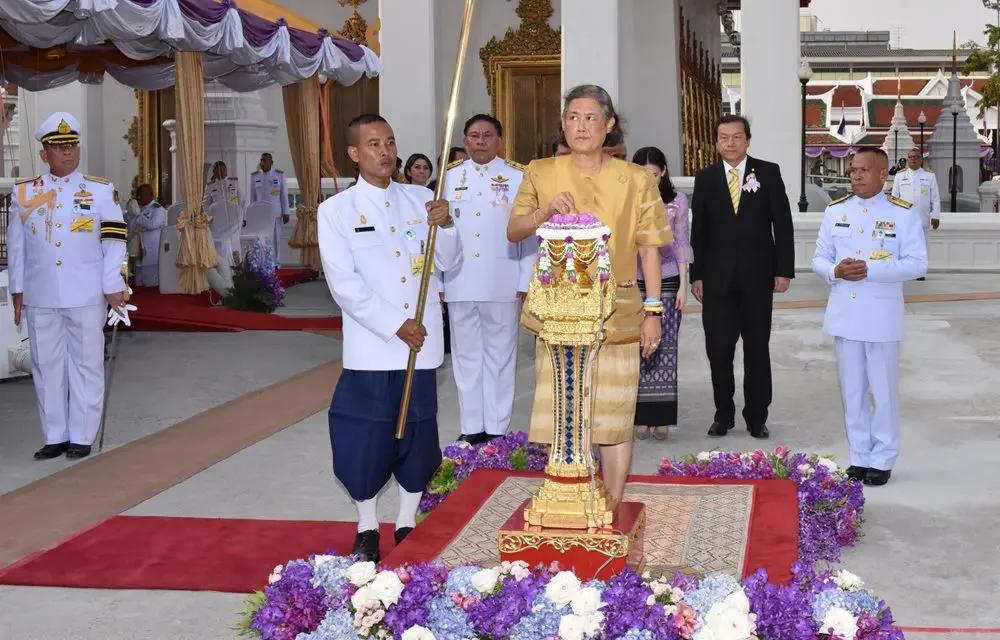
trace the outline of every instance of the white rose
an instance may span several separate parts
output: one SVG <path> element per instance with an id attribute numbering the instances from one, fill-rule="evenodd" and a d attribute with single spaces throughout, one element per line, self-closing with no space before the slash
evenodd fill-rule
<path id="1" fill-rule="evenodd" d="M 368 606 L 369 602 L 375 599 L 371 593 L 370 587 L 364 586 L 359 588 L 351 598 L 351 603 L 355 610 L 359 612 L 365 610 Z"/>
<path id="2" fill-rule="evenodd" d="M 406 630 L 402 635 L 402 640 L 436 640 L 432 631 L 420 625 L 415 625 Z"/>
<path id="3" fill-rule="evenodd" d="M 481 593 L 489 593 L 493 591 L 499 579 L 499 572 L 495 569 L 483 569 L 473 574 L 470 581 L 473 587 Z"/>
<path id="4" fill-rule="evenodd" d="M 268 580 L 268 584 L 273 584 L 279 581 L 281 577 L 283 569 L 283 565 L 278 564 L 272 571 L 270 575 Z"/>
<path id="5" fill-rule="evenodd" d="M 386 607 L 396 604 L 398 601 L 404 588 L 403 584 L 398 576 L 395 572 L 386 570 L 379 573 L 372 582 L 370 586 L 372 598 L 377 599 Z"/>
<path id="6" fill-rule="evenodd" d="M 583 640 L 585 633 L 585 620 L 579 616 L 570 614 L 562 617 L 560 621 L 559 630 L 559 636 L 561 640 Z"/>
<path id="7" fill-rule="evenodd" d="M 801 463 L 797 468 L 800 473 L 804 476 L 809 477 L 814 474 L 814 470 L 812 466 L 806 463 Z"/>
<path id="8" fill-rule="evenodd" d="M 355 587 L 361 587 L 372 581 L 375 577 L 377 572 L 375 563 L 371 562 L 357 562 L 349 567 L 345 572 L 345 576 Z"/>
<path id="9" fill-rule="evenodd" d="M 750 610 L 750 603 L 744 591 L 740 590 L 731 594 L 723 601 L 723 605 L 733 608 L 743 614 L 749 614 Z"/>
<path id="10" fill-rule="evenodd" d="M 705 616 L 705 626 L 712 630 L 712 636 L 718 640 L 749 640 L 753 637 L 756 630 L 755 617 L 748 614 L 731 605 L 722 602 L 713 606 Z"/>
<path id="11" fill-rule="evenodd" d="M 845 640 L 854 640 L 857 633 L 857 627 L 858 617 L 846 610 L 839 607 L 831 607 L 827 612 L 820 627 L 822 633 L 829 633 L 832 635 Z"/>
<path id="12" fill-rule="evenodd" d="M 696 460 L 702 462 L 711 460 L 711 452 L 701 452 L 696 455 Z"/>
<path id="13" fill-rule="evenodd" d="M 581 584 L 578 578 L 572 572 L 564 571 L 555 575 L 548 583 L 545 590 L 545 595 L 550 601 L 559 606 L 563 606 L 570 603 L 575 595 L 580 591 Z"/>
<path id="14" fill-rule="evenodd" d="M 707 625 L 703 624 L 694 634 L 692 640 L 722 640 L 715 635 L 715 630 Z"/>
<path id="15" fill-rule="evenodd" d="M 589 617 L 596 613 L 606 604 L 601 601 L 601 595 L 594 587 L 587 587 L 580 590 L 571 600 L 571 608 L 574 614 L 584 617 Z"/>
<path id="16" fill-rule="evenodd" d="M 840 570 L 837 574 L 833 576 L 833 579 L 839 588 L 845 591 L 860 591 L 864 586 L 864 582 L 857 575 L 845 570 Z"/>
<path id="17" fill-rule="evenodd" d="M 328 555 L 315 555 L 313 559 L 313 565 L 317 568 L 325 564 L 334 560 L 336 556 Z"/>
<path id="18" fill-rule="evenodd" d="M 831 472 L 835 472 L 839 471 L 840 467 L 835 461 L 830 458 L 826 457 L 821 457 L 818 461 L 819 464 L 824 467 Z"/>

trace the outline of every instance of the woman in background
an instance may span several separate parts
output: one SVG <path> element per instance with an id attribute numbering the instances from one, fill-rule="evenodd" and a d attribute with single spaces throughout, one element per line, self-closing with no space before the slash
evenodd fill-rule
<path id="1" fill-rule="evenodd" d="M 645 147 L 637 150 L 631 162 L 645 167 L 658 183 L 660 195 L 665 205 L 673 236 L 673 243 L 659 247 L 661 265 L 660 296 L 664 309 L 661 318 L 662 339 L 652 357 L 642 359 L 640 365 L 640 378 L 635 416 L 635 436 L 643 441 L 652 433 L 655 440 L 667 439 L 669 426 L 678 424 L 678 334 L 688 289 L 688 266 L 693 260 L 688 221 L 688 203 L 685 194 L 676 191 L 670 179 L 665 156 L 657 147 Z M 642 296 L 647 295 L 642 264 L 638 263 L 637 280 Z"/>
<path id="2" fill-rule="evenodd" d="M 426 186 L 431 176 L 433 169 L 430 159 L 422 153 L 413 153 L 406 161 L 403 172 L 405 180 L 411 184 L 422 186 Z"/>

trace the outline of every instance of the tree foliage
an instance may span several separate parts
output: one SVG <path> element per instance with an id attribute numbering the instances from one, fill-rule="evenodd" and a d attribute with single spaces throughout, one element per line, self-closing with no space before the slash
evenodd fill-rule
<path id="1" fill-rule="evenodd" d="M 976 103 L 980 110 L 979 114 L 981 118 L 987 108 L 1000 106 L 1000 27 L 987 23 L 984 33 L 987 37 L 987 43 L 986 47 L 973 46 L 964 66 L 963 74 L 967 76 L 977 72 L 989 72 L 990 76 L 980 91 L 982 98 Z"/>

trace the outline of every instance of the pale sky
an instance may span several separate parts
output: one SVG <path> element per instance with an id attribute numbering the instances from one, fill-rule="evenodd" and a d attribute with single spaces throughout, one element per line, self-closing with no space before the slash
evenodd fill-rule
<path id="1" fill-rule="evenodd" d="M 897 29 L 902 29 L 898 41 L 903 48 L 924 48 L 943 49 L 952 47 L 952 30 L 957 30 L 958 45 L 973 38 L 981 45 L 985 45 L 985 38 L 982 33 L 986 22 L 997 24 L 997 12 L 984 8 L 982 0 L 812 0 L 810 9 L 819 20 L 818 30 L 890 30 L 892 47 L 897 47 Z"/>

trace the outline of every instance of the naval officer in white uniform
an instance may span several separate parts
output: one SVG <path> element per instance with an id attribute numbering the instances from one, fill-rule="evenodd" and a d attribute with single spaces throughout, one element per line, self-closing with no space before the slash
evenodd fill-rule
<path id="1" fill-rule="evenodd" d="M 166 226 L 167 218 L 167 211 L 155 200 L 151 185 L 143 184 L 138 187 L 136 193 L 136 203 L 139 208 L 138 212 L 127 221 L 129 233 L 138 235 L 141 241 L 143 249 L 143 256 L 138 265 L 135 283 L 139 286 L 158 287 L 158 266 L 161 230 Z"/>
<path id="2" fill-rule="evenodd" d="M 503 127 L 493 116 L 477 114 L 464 123 L 464 143 L 471 158 L 450 165 L 445 176 L 444 196 L 450 201 L 452 218 L 461 237 L 464 259 L 456 269 L 442 273 L 444 299 L 448 306 L 453 371 L 459 398 L 461 433 L 460 439 L 477 445 L 505 434 L 509 426 L 513 409 L 520 304 L 527 292 L 536 258 L 537 242 L 533 236 L 518 243 L 508 242 L 507 231 L 511 203 L 521 184 L 523 166 L 497 157 L 502 143 Z"/>
<path id="3" fill-rule="evenodd" d="M 270 153 L 265 152 L 261 156 L 260 163 L 260 170 L 251 174 L 251 186 L 250 199 L 251 203 L 259 201 L 276 203 L 278 207 L 278 213 L 274 223 L 275 261 L 280 267 L 281 254 L 283 250 L 281 240 L 282 225 L 289 222 L 288 199 L 284 172 L 273 168 L 273 159 Z"/>
<path id="4" fill-rule="evenodd" d="M 937 181 L 934 174 L 924 169 L 922 155 L 919 149 L 914 148 L 910 150 L 907 156 L 907 168 L 897 173 L 894 178 L 892 190 L 892 195 L 912 204 L 915 212 L 919 213 L 922 223 L 925 239 L 925 246 L 929 259 L 929 234 L 931 229 L 938 230 L 940 223 L 941 201 Z"/>
<path id="5" fill-rule="evenodd" d="M 397 544 L 413 529 L 421 493 L 442 460 L 437 431 L 437 396 L 436 369 L 442 364 L 444 351 L 441 304 L 433 288 L 428 290 L 423 325 L 413 320 L 423 268 L 429 226 L 439 225 L 432 267 L 447 272 L 460 261 L 460 238 L 450 219 L 447 201 L 433 201 L 433 193 L 425 187 L 392 181 L 398 155 L 393 130 L 381 116 L 368 114 L 356 117 L 347 127 L 348 155 L 360 167 L 356 185 L 324 201 L 318 209 L 318 240 L 326 281 L 343 314 L 343 370 L 333 395 L 328 420 L 335 475 L 356 503 L 360 523 L 352 552 L 374 562 L 380 558 L 376 497 L 392 475 L 397 479 L 400 503 L 395 534 Z M 402 440 L 395 439 L 395 428 L 410 350 L 418 351 L 405 435 Z"/>
<path id="6" fill-rule="evenodd" d="M 921 277 L 927 272 L 927 257 L 920 217 L 908 202 L 883 193 L 882 188 L 888 176 L 888 158 L 883 150 L 864 147 L 852 160 L 851 179 L 853 194 L 828 205 L 819 233 L 812 263 L 813 272 L 832 285 L 822 331 L 834 337 L 846 429 L 851 451 L 851 465 L 846 472 L 850 477 L 870 485 L 884 485 L 889 479 L 900 447 L 900 422 L 898 364 L 900 343 L 903 336 L 903 282 Z M 869 406 L 869 391 L 874 398 L 874 410 Z"/>
<path id="7" fill-rule="evenodd" d="M 31 348 L 32 374 L 46 444 L 34 456 L 37 460 L 51 459 L 63 454 L 72 459 L 87 457 L 100 424 L 104 392 L 104 344 L 103 327 L 109 305 L 125 314 L 123 267 L 126 259 L 127 227 L 120 207 L 114 202 L 114 187 L 108 180 L 78 173 L 80 126 L 71 113 L 55 112 L 41 124 L 34 137 L 43 144 L 39 155 L 49 167 L 49 173 L 15 183 L 7 234 L 10 283 L 16 323 L 20 323 L 22 312 L 26 315 Z"/>

